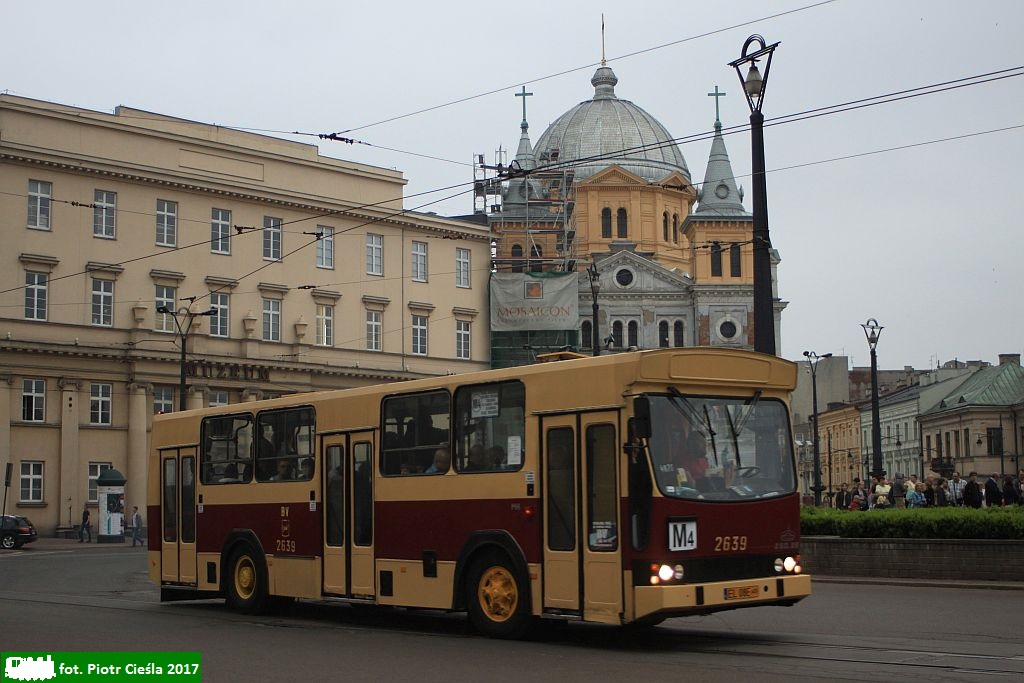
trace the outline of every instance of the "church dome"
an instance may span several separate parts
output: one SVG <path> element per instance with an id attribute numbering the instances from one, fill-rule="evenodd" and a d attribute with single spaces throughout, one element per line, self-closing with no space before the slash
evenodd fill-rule
<path id="1" fill-rule="evenodd" d="M 622 151 L 621 155 L 583 163 L 574 167 L 576 181 L 582 180 L 612 165 L 616 165 L 651 182 L 657 182 L 674 172 L 679 172 L 689 181 L 690 176 L 684 157 L 675 143 L 667 143 L 673 138 L 661 123 L 640 107 L 615 95 L 614 87 L 619 81 L 610 67 L 601 66 L 590 81 L 595 88 L 594 98 L 580 103 L 561 116 L 543 133 L 534 149 L 538 165 L 543 166 L 554 161 L 563 162 L 616 153 Z M 557 159 L 551 159 L 553 150 L 557 150 Z"/>

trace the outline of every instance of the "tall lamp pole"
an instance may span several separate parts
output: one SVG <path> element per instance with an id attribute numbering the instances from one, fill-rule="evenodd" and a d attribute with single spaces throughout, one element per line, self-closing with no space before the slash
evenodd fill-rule
<path id="1" fill-rule="evenodd" d="M 821 506 L 821 493 L 824 488 L 821 483 L 820 462 L 820 451 L 818 421 L 818 411 L 816 377 L 816 370 L 818 362 L 823 359 L 830 358 L 833 354 L 827 353 L 819 356 L 815 351 L 804 351 L 803 354 L 806 359 L 812 378 L 812 420 L 814 425 L 813 450 L 814 485 L 812 489 L 814 493 L 815 506 Z"/>
<path id="2" fill-rule="evenodd" d="M 763 127 L 764 118 L 761 111 L 773 53 L 779 42 L 767 46 L 764 37 L 756 34 L 750 36 L 743 45 L 740 59 L 730 63 L 739 76 L 751 113 L 750 117 L 752 149 L 753 203 L 753 276 L 754 350 L 774 355 L 776 351 L 773 297 L 771 275 L 771 245 L 768 220 L 765 170 Z M 758 60 L 764 58 L 764 76 L 757 67 Z M 744 76 L 740 67 L 749 64 L 748 73 Z M 748 52 L 756 43 L 757 47 L 753 52 Z"/>
<path id="3" fill-rule="evenodd" d="M 600 355 L 599 316 L 599 311 L 598 296 L 600 289 L 599 273 L 596 266 L 596 261 L 588 267 L 587 272 L 589 277 L 592 296 L 593 326 L 592 335 L 592 348 L 594 357 Z"/>
<path id="4" fill-rule="evenodd" d="M 874 318 L 869 318 L 866 323 L 861 325 L 864 330 L 870 350 L 871 366 L 871 399 L 872 421 L 872 476 L 884 477 L 886 473 L 883 468 L 882 459 L 880 419 L 879 406 L 879 395 L 877 375 L 877 361 L 876 348 L 882 328 Z"/>
<path id="5" fill-rule="evenodd" d="M 175 311 L 170 309 L 166 306 L 160 306 L 156 308 L 157 313 L 171 316 L 174 321 L 180 340 L 179 394 L 179 411 L 184 411 L 186 407 L 186 363 L 187 340 L 195 317 L 216 315 L 217 309 L 212 307 L 206 311 L 194 312 L 187 306 L 183 306 Z M 194 301 L 195 297 L 186 297 L 190 304 Z M 183 318 L 186 324 L 182 324 Z"/>

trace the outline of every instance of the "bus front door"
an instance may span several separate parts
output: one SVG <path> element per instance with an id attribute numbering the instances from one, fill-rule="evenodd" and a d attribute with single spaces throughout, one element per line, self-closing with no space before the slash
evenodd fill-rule
<path id="1" fill-rule="evenodd" d="M 197 577 L 196 534 L 196 455 L 194 449 L 173 449 L 161 453 L 161 526 L 162 530 L 161 547 L 161 580 L 171 583 L 196 585 Z"/>
<path id="2" fill-rule="evenodd" d="M 373 476 L 373 446 L 372 431 L 325 436 L 322 445 L 324 468 L 323 494 L 325 523 L 323 585 L 324 593 L 367 598 L 374 597 L 373 540 Z"/>
<path id="3" fill-rule="evenodd" d="M 544 608 L 552 610 L 581 611 L 584 620 L 620 624 L 623 605 L 621 576 L 622 572 L 618 513 L 617 436 L 618 415 L 613 412 L 597 412 L 544 419 L 545 477 L 545 509 Z"/>

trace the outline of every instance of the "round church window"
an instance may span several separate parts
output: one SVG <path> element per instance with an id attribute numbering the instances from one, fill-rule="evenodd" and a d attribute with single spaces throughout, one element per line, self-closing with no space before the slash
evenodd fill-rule
<path id="1" fill-rule="evenodd" d="M 615 275 L 616 282 L 623 287 L 627 287 L 633 283 L 634 275 L 632 271 L 627 269 L 620 269 Z"/>
<path id="2" fill-rule="evenodd" d="M 724 339 L 731 339 L 737 334 L 737 326 L 731 321 L 725 321 L 720 325 L 719 330 L 720 336 Z"/>
<path id="3" fill-rule="evenodd" d="M 727 198 L 729 194 L 729 189 L 723 182 L 716 187 L 715 192 L 716 196 L 721 199 Z"/>

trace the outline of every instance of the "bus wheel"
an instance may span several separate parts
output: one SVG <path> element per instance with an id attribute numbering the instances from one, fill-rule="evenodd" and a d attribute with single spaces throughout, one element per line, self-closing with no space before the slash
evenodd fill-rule
<path id="1" fill-rule="evenodd" d="M 229 563 L 229 574 L 227 578 L 227 602 L 230 607 L 245 613 L 258 613 L 265 607 L 267 599 L 267 583 L 266 570 L 262 561 L 249 545 L 243 545 L 232 553 Z"/>
<path id="2" fill-rule="evenodd" d="M 523 590 L 523 581 L 510 566 L 510 562 L 502 554 L 492 553 L 481 556 L 474 562 L 469 573 L 466 588 L 466 602 L 471 623 L 478 632 L 489 637 L 512 639 L 522 637 L 527 631 L 531 621 Z"/>

